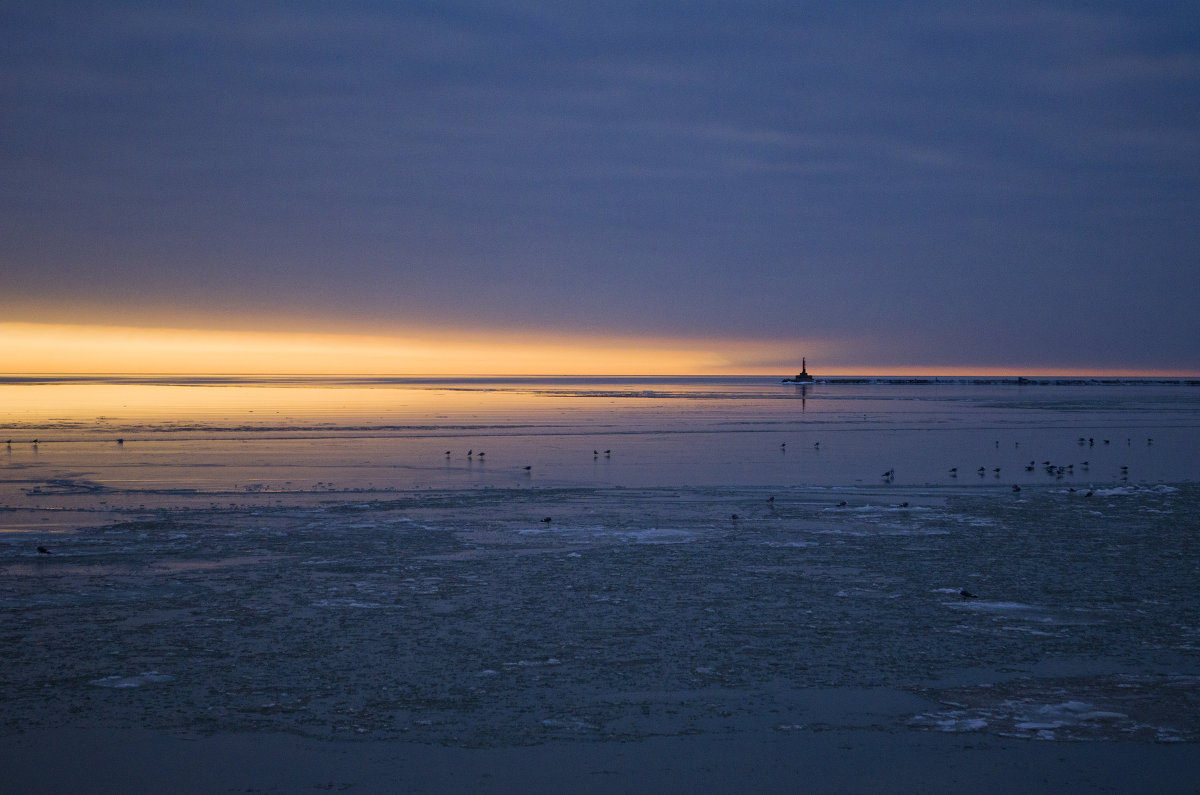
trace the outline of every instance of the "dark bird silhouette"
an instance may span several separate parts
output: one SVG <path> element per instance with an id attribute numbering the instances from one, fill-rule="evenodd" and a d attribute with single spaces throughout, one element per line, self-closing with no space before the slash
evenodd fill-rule
<path id="1" fill-rule="evenodd" d="M 117 445 L 123 445 L 124 443 L 124 439 L 119 437 L 116 441 Z"/>
<path id="2" fill-rule="evenodd" d="M 52 554 L 46 547 L 42 546 L 37 546 L 37 553 L 47 555 Z"/>
<path id="3" fill-rule="evenodd" d="M 1012 487 L 1013 492 L 1020 492 L 1021 490 L 1020 486 L 1016 484 L 1015 483 Z"/>
<path id="4" fill-rule="evenodd" d="M 540 520 L 540 522 L 549 524 L 552 520 L 551 517 L 545 517 Z"/>
<path id="5" fill-rule="evenodd" d="M 524 466 L 523 469 L 528 472 L 532 469 L 531 465 L 526 465 L 528 466 Z"/>
<path id="6" fill-rule="evenodd" d="M 837 507 L 845 507 L 847 506 L 847 502 L 845 501 L 841 501 L 838 505 Z"/>
<path id="7" fill-rule="evenodd" d="M 732 514 L 731 515 L 731 519 L 735 521 L 739 519 L 740 518 L 738 514 L 734 513 Z"/>
<path id="8" fill-rule="evenodd" d="M 979 598 L 974 594 L 963 588 L 960 592 L 960 596 L 965 599 L 970 599 Z"/>

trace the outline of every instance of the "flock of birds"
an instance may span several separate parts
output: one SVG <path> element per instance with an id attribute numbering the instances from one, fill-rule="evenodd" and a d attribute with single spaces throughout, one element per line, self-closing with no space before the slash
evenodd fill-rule
<path id="1" fill-rule="evenodd" d="M 1075 473 L 1075 464 L 1059 465 L 1045 459 L 1040 465 L 1048 475 L 1060 480 Z M 471 461 L 484 461 L 487 453 L 470 448 L 466 453 L 466 458 Z M 612 449 L 599 450 L 593 449 L 593 460 L 598 460 L 602 454 L 605 459 L 611 458 Z M 1080 437 L 1077 441 L 1080 446 L 1094 447 L 1097 442 L 1093 437 Z M 882 472 L 882 478 L 887 484 L 895 480 L 895 468 Z M 1024 468 L 1026 472 L 1034 472 L 1040 464 L 1035 460 L 1031 460 Z M 1122 480 L 1128 480 L 1128 465 L 1121 465 L 1120 470 Z M 1090 471 L 1090 462 L 1085 460 L 1079 464 L 1080 471 L 1086 472 Z M 53 553 L 43 546 L 37 546 L 38 555 L 49 555 Z M 980 466 L 975 473 L 980 477 L 985 477 L 988 471 L 986 467 Z M 951 478 L 958 478 L 958 467 L 952 467 L 947 471 Z M 995 478 L 999 478 L 1002 471 L 1000 467 L 993 467 L 991 471 Z M 960 592 L 963 598 L 976 598 L 976 595 L 964 590 Z M 444 457 L 448 460 L 453 457 L 453 450 L 445 450 Z M 553 519 L 548 516 L 538 520 L 542 523 L 550 524 Z M 523 465 L 522 470 L 527 473 L 531 473 L 533 465 Z M 1012 492 L 1021 492 L 1020 485 L 1012 484 Z M 40 443 L 40 439 L 33 439 L 30 444 L 36 448 Z M 1102 438 L 1101 445 L 1111 445 L 1111 440 Z M 124 438 L 115 439 L 116 445 L 124 445 Z M 787 442 L 780 443 L 780 449 L 786 452 Z M 776 497 L 772 496 L 766 501 L 773 506 Z M 735 513 L 730 516 L 733 521 L 739 520 L 740 516 Z M 841 501 L 837 507 L 847 507 L 847 501 Z M 905 508 L 909 507 L 909 502 L 903 502 L 898 507 Z M 820 441 L 812 444 L 814 449 L 820 449 Z M 1153 445 L 1153 438 L 1147 438 L 1146 445 Z M 11 448 L 13 441 L 8 439 L 5 446 Z M 995 447 L 1000 448 L 1000 441 L 995 441 Z M 1085 496 L 1092 496 L 1093 492 L 1089 490 Z M 1127 438 L 1127 446 L 1133 442 Z"/>
<path id="2" fill-rule="evenodd" d="M 1045 459 L 1040 464 L 1046 474 L 1060 480 L 1075 473 L 1076 464 L 1057 464 Z M 1097 441 L 1091 437 L 1080 437 L 1076 442 L 1081 446 L 1094 447 Z M 891 483 L 895 478 L 895 469 L 890 469 L 881 475 L 884 482 Z M 1036 460 L 1031 460 L 1024 467 L 1024 472 L 1035 472 L 1040 465 Z M 1129 465 L 1120 465 L 1120 480 L 1128 480 Z M 1086 460 L 1079 464 L 1080 472 L 1090 472 L 1090 461 Z M 975 471 L 979 478 L 985 477 L 989 471 L 986 467 L 980 466 Z M 947 474 L 952 478 L 957 478 L 959 471 L 957 467 L 951 467 Z M 1002 471 L 1001 467 L 992 467 L 991 472 L 995 478 L 999 478 Z M 1020 485 L 1013 484 L 1012 488 L 1013 492 L 1021 492 Z M 1146 444 L 1151 447 L 1154 442 L 1153 437 L 1147 437 Z M 1102 445 L 1110 445 L 1112 440 L 1102 439 Z M 1127 446 L 1132 446 L 1132 439 L 1127 439 Z M 995 447 L 1000 448 L 1000 441 L 995 441 Z M 1088 497 L 1093 492 L 1088 491 Z M 1075 492 L 1074 487 L 1069 490 Z M 1016 446 L 1021 446 L 1017 441 Z"/>
<path id="3" fill-rule="evenodd" d="M 470 461 L 484 461 L 486 455 L 485 451 L 475 452 L 473 448 L 467 451 L 466 458 Z M 453 457 L 453 450 L 445 450 L 444 457 L 448 460 Z M 607 449 L 603 451 L 603 458 L 611 458 L 612 453 L 611 449 Z M 601 451 L 597 450 L 593 450 L 593 460 L 598 460 L 601 455 Z M 527 472 L 532 472 L 532 465 L 526 465 L 521 468 Z"/>

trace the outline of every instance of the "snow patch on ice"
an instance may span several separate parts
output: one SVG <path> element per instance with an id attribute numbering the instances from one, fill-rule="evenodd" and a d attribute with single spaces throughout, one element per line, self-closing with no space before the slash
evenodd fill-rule
<path id="1" fill-rule="evenodd" d="M 174 676 L 160 673 L 156 671 L 150 671 L 131 676 L 114 675 L 91 681 L 88 683 L 96 686 L 117 689 L 136 688 L 148 683 L 162 683 L 172 681 Z"/>
<path id="2" fill-rule="evenodd" d="M 1162 484 L 1152 486 L 1142 486 L 1138 485 L 1120 486 L 1104 489 L 1096 489 L 1092 491 L 1095 496 L 1123 496 L 1152 493 L 1155 494 L 1169 494 L 1179 492 L 1178 488 Z"/>

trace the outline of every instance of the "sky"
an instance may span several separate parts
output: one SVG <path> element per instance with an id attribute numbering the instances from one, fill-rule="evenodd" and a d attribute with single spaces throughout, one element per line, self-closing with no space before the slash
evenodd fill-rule
<path id="1" fill-rule="evenodd" d="M 1200 365 L 1200 5 L 1188 2 L 673 2 L 160 2 L 0 2 L 0 371 L 363 371 L 394 373 L 636 372 L 793 373 L 803 355 L 816 373 L 1060 372 L 1198 374 Z"/>

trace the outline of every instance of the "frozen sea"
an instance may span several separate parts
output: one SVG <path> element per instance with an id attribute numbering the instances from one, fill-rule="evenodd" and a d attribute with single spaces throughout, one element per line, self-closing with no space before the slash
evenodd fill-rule
<path id="1" fill-rule="evenodd" d="M 225 732 L 279 732 L 323 739 L 399 740 L 472 748 L 757 733 L 803 740 L 823 732 L 934 733 L 1046 743 L 1089 741 L 1156 744 L 1200 742 L 1200 385 L 1189 382 L 840 381 L 796 387 L 771 378 L 615 379 L 309 379 L 0 378 L 0 734 L 53 729 L 143 728 L 191 738 Z"/>

